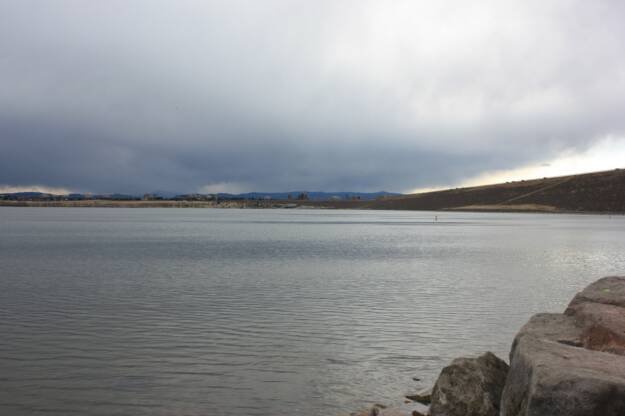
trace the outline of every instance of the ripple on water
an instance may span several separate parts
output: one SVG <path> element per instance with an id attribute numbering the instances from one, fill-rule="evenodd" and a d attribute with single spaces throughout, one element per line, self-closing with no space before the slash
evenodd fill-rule
<path id="1" fill-rule="evenodd" d="M 455 356 L 491 350 L 505 357 L 513 334 L 532 312 L 561 309 L 575 291 L 601 275 L 625 274 L 625 220 L 618 218 L 556 215 L 439 213 L 439 223 L 432 223 L 433 213 L 345 211 L 118 209 L 1 209 L 0 214 L 0 414 L 161 415 L 292 415 L 335 414 L 356 409 L 369 402 L 398 402 L 403 393 L 430 384 L 442 366 Z"/>

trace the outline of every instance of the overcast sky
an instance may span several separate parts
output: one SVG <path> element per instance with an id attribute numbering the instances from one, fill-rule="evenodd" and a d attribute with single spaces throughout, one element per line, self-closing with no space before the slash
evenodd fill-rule
<path id="1" fill-rule="evenodd" d="M 612 168 L 625 161 L 625 1 L 405 1 L 329 0 L 287 1 L 31 0 L 0 0 L 0 189 L 48 189 L 101 192 L 202 191 L 379 190 L 402 191 L 498 180 L 517 175 L 539 175 Z"/>

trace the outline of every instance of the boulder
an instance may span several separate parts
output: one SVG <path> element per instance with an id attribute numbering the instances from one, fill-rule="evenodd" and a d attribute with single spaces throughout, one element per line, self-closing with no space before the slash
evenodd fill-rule
<path id="1" fill-rule="evenodd" d="M 625 307 L 625 276 L 611 276 L 602 278 L 586 287 L 583 291 L 577 294 L 571 302 L 569 306 L 570 307 L 583 303 L 595 303 Z"/>
<path id="2" fill-rule="evenodd" d="M 565 315 L 574 317 L 577 325 L 583 328 L 580 338 L 583 347 L 592 350 L 608 352 L 625 356 L 625 277 L 607 277 L 597 281 L 576 295 L 565 311 Z"/>
<path id="3" fill-rule="evenodd" d="M 433 389 L 431 400 L 430 411 L 430 416 L 498 416 L 501 396 L 508 370 L 508 365 L 492 353 L 488 352 L 477 358 L 457 358 L 448 366 L 443 369 Z"/>
<path id="4" fill-rule="evenodd" d="M 500 416 L 624 416 L 625 412 L 625 347 L 623 335 L 625 331 L 625 277 L 608 277 L 595 282 L 575 297 L 564 314 L 541 314 L 533 316 L 515 337 L 510 356 L 510 368 L 502 398 Z"/>

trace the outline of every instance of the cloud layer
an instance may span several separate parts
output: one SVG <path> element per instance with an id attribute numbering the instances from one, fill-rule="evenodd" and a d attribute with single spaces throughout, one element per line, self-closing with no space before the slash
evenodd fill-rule
<path id="1" fill-rule="evenodd" d="M 104 2 L 26 0 L 0 3 L 0 183 L 15 186 L 39 185 L 97 192 L 195 191 L 202 189 L 263 190 L 405 190 L 458 183 L 484 173 L 549 161 L 564 152 L 584 152 L 607 137 L 620 141 L 625 135 L 625 9 L 622 2 L 553 1 L 493 2 L 345 1 L 215 1 L 113 0 Z"/>

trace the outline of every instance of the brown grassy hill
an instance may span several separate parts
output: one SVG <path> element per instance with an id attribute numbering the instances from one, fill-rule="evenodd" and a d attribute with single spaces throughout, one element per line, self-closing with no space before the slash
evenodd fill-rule
<path id="1" fill-rule="evenodd" d="M 604 212 L 625 213 L 625 169 L 615 170 L 559 177 L 520 181 L 484 186 L 454 189 L 410 195 L 366 203 L 366 208 L 377 209 L 408 210 L 478 210 L 499 211 L 588 212 Z"/>

